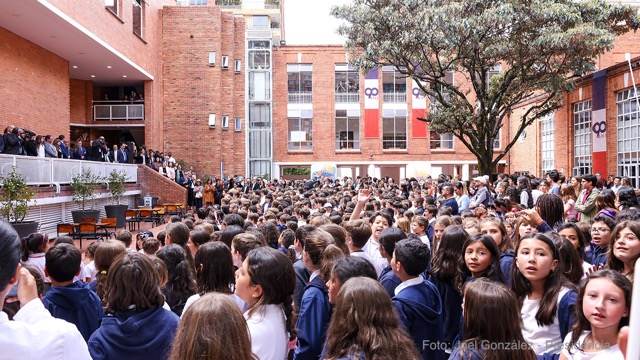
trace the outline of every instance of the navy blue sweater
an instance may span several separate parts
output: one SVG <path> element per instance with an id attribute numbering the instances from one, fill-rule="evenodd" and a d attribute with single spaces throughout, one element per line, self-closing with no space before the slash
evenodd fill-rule
<path id="1" fill-rule="evenodd" d="M 461 331 L 460 326 L 462 319 L 462 296 L 454 287 L 453 283 L 445 282 L 434 276 L 431 276 L 430 281 L 435 285 L 439 292 L 443 307 L 443 324 L 444 340 L 447 345 L 447 347 L 452 348 L 454 344 L 453 343 L 456 338 Z"/>
<path id="2" fill-rule="evenodd" d="M 378 279 L 380 283 L 385 289 L 392 299 L 395 295 L 395 290 L 398 285 L 403 281 L 394 274 L 390 265 L 389 265 L 383 269 Z"/>
<path id="3" fill-rule="evenodd" d="M 299 313 L 296 326 L 298 330 L 298 338 L 297 347 L 294 353 L 294 359 L 299 360 L 316 360 L 320 358 L 332 309 L 328 299 L 328 291 L 324 281 L 319 277 L 315 277 L 306 287 L 301 301 Z"/>

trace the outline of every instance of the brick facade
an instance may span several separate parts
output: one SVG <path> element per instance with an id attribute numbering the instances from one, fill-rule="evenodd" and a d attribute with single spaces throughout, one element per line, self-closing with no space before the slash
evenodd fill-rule
<path id="1" fill-rule="evenodd" d="M 141 197 L 144 197 L 148 193 L 152 195 L 152 197 L 158 197 L 159 204 L 168 203 L 175 203 L 187 205 L 187 189 L 172 181 L 166 177 L 151 169 L 147 166 L 139 165 L 137 177 L 141 192 Z"/>

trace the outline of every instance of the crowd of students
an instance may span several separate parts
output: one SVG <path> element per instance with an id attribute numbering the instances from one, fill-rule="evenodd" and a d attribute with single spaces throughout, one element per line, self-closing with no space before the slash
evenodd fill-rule
<path id="1" fill-rule="evenodd" d="M 471 184 L 448 177 L 424 180 L 406 179 L 397 184 L 388 179 L 365 178 L 308 182 L 272 182 L 263 189 L 245 191 L 242 184 L 221 190 L 219 203 L 197 208 L 181 217 L 174 216 L 163 232 L 141 231 L 134 240 L 129 230 L 119 231 L 115 240 L 94 242 L 81 253 L 66 236 L 51 240 L 39 232 L 20 240 L 7 223 L 0 224 L 0 298 L 4 306 L 0 319 L 2 358 L 101 359 L 501 359 L 623 359 L 622 348 L 616 344 L 621 328 L 628 324 L 635 261 L 640 257 L 640 208 L 632 200 L 618 196 L 629 189 L 618 187 L 612 203 L 595 200 L 592 209 L 576 207 L 583 214 L 593 211 L 592 222 L 567 215 L 561 191 L 573 184 L 560 181 L 534 197 L 522 179 L 506 176 L 493 183 L 479 176 Z M 601 187 L 597 200 L 608 185 L 588 174 L 581 183 L 587 190 L 584 200 Z M 510 181 L 525 194 L 517 204 L 500 188 L 510 189 Z"/>

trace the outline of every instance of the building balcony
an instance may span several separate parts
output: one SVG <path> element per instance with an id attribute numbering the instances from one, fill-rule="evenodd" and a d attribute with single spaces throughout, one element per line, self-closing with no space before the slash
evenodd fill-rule
<path id="1" fill-rule="evenodd" d="M 295 103 L 312 103 L 312 93 L 310 92 L 301 92 L 299 93 L 289 93 L 288 96 L 288 103 L 292 104 Z"/>
<path id="2" fill-rule="evenodd" d="M 335 102 L 338 103 L 359 103 L 359 93 L 335 93 Z"/>
<path id="3" fill-rule="evenodd" d="M 407 101 L 407 97 L 406 93 L 383 93 L 383 102 L 386 103 L 406 103 Z"/>
<path id="4" fill-rule="evenodd" d="M 122 101 L 93 101 L 93 121 L 144 121 L 144 102 L 123 103 Z"/>

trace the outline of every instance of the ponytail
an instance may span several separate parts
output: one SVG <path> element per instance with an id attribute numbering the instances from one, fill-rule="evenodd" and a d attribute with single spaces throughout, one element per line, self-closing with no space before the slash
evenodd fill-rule
<path id="1" fill-rule="evenodd" d="M 44 252 L 48 240 L 48 236 L 44 233 L 33 233 L 21 239 L 22 251 L 22 261 L 27 261 L 32 253 Z"/>
<path id="2" fill-rule="evenodd" d="M 345 256 L 343 252 L 340 248 L 333 244 L 329 244 L 324 250 L 321 257 L 320 264 L 320 275 L 323 280 L 326 281 L 329 279 L 331 272 L 336 261 Z"/>

